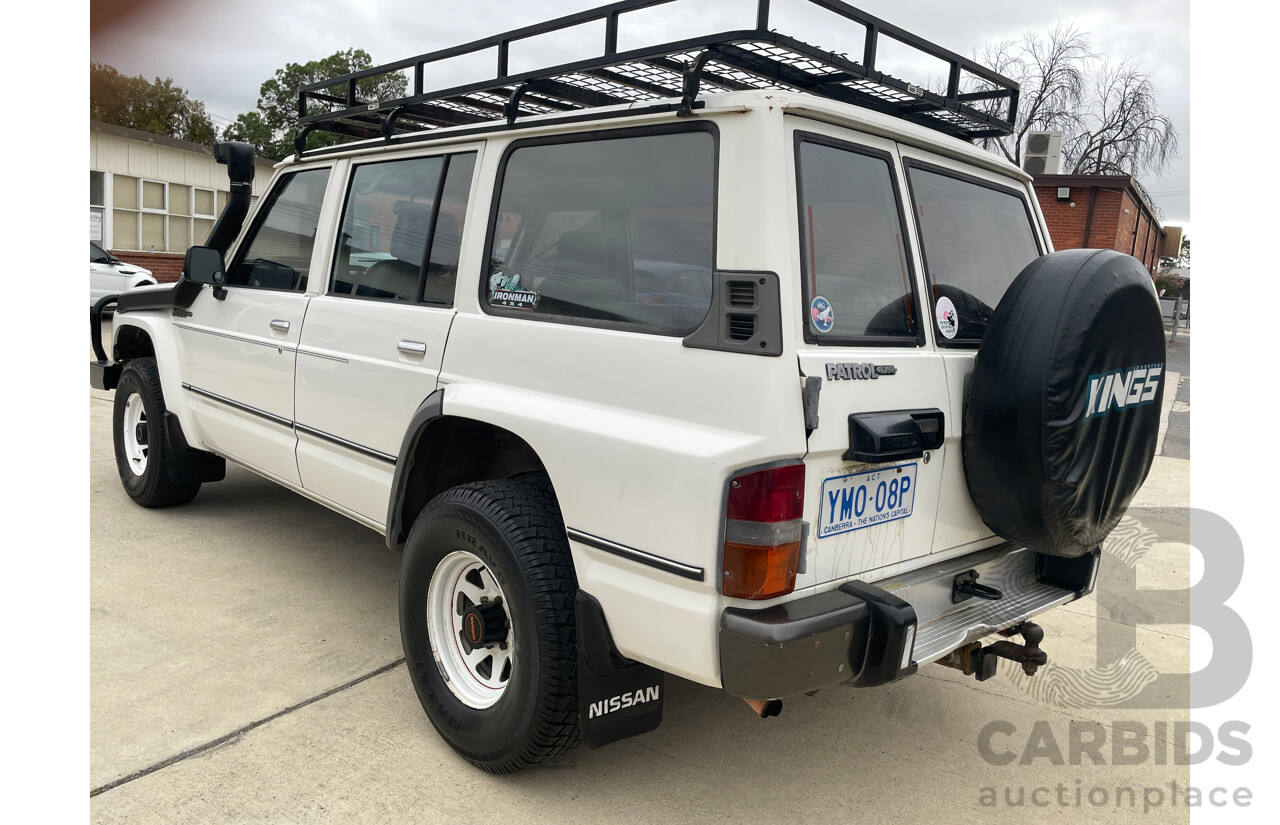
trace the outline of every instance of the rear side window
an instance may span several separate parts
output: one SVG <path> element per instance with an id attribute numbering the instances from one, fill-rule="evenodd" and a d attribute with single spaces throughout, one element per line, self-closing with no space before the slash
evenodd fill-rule
<path id="1" fill-rule="evenodd" d="M 894 343 L 913 346 L 917 341 L 917 314 L 905 247 L 902 217 L 889 155 L 872 150 L 817 142 L 810 138 L 799 144 L 802 261 L 807 338 L 822 343 Z"/>
<path id="2" fill-rule="evenodd" d="M 343 214 L 343 222 L 329 288 L 330 294 L 382 300 L 452 305 L 458 262 L 461 232 L 475 161 L 474 153 L 362 164 L 354 170 Z"/>
<path id="3" fill-rule="evenodd" d="M 915 164 L 909 166 L 909 180 L 920 230 L 935 327 L 941 343 L 949 341 L 972 343 L 981 339 L 997 304 L 1022 269 L 1042 253 L 1032 228 L 1032 218 L 1023 193 Z"/>
<path id="4" fill-rule="evenodd" d="M 484 289 L 484 305 L 491 313 L 524 315 L 568 322 L 671 334 L 686 333 L 697 327 L 709 309 L 714 253 L 715 139 L 710 131 L 699 129 L 604 139 L 518 146 L 506 158 L 489 250 L 490 269 Z"/>

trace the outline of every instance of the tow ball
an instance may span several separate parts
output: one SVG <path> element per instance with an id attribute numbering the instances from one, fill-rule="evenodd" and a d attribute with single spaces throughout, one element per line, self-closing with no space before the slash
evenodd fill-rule
<path id="1" fill-rule="evenodd" d="M 973 675 L 979 681 L 984 681 L 996 675 L 998 659 L 1003 658 L 1020 663 L 1027 676 L 1034 676 L 1039 668 L 1048 662 L 1047 654 L 1039 647 L 1045 635 L 1041 627 L 1030 621 L 1025 621 L 998 633 L 1006 637 L 1021 635 L 1026 643 L 1020 644 L 1010 641 L 998 641 L 984 647 L 981 642 L 974 642 L 956 650 L 939 660 L 938 664 L 960 670 L 966 675 Z"/>

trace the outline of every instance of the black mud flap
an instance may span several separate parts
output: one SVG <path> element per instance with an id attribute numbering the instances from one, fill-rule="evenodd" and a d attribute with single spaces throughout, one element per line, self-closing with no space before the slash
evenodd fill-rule
<path id="1" fill-rule="evenodd" d="M 664 672 L 622 656 L 614 646 L 602 608 L 596 598 L 579 589 L 576 599 L 578 663 L 578 686 L 580 725 L 583 743 L 590 748 L 597 748 L 622 739 L 652 731 L 661 724 L 664 681 Z"/>
<path id="2" fill-rule="evenodd" d="M 165 411 L 165 430 L 169 456 L 170 472 L 194 481 L 204 482 L 216 482 L 224 479 L 226 472 L 226 461 L 222 457 L 190 447 L 186 439 L 179 419 L 170 411 Z"/>

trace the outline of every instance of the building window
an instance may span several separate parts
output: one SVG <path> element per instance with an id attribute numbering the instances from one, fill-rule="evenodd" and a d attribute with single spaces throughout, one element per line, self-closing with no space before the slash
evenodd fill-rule
<path id="1" fill-rule="evenodd" d="M 203 243 L 213 226 L 220 206 L 225 206 L 227 193 L 211 189 L 113 174 L 111 178 L 112 206 L 110 247 L 114 249 L 182 253 L 192 245 Z M 91 171 L 91 239 L 100 240 L 107 232 L 103 229 L 105 186 L 104 173 Z"/>
<path id="2" fill-rule="evenodd" d="M 90 240 L 100 244 L 104 243 L 105 191 L 105 176 L 102 171 L 90 171 Z"/>
<path id="3" fill-rule="evenodd" d="M 138 206 L 138 178 L 116 174 L 113 178 L 113 228 L 111 246 L 116 249 L 133 250 L 138 249 L 139 237 Z"/>
<path id="4" fill-rule="evenodd" d="M 204 243 L 212 229 L 215 217 L 221 210 L 216 208 L 215 204 L 219 201 L 221 206 L 225 206 L 225 194 L 220 192 L 215 194 L 214 190 L 194 188 L 192 192 L 193 204 L 192 210 L 193 218 L 192 242 L 200 244 Z"/>
<path id="5" fill-rule="evenodd" d="M 168 209 L 168 184 L 159 181 L 141 180 L 141 208 L 140 212 L 141 232 L 141 250 L 150 251 L 166 251 L 167 247 L 166 240 L 165 219 Z"/>
<path id="6" fill-rule="evenodd" d="M 168 242 L 171 250 L 176 251 L 180 249 L 184 250 L 192 244 L 191 235 L 191 187 L 183 185 L 170 183 L 169 188 Z"/>

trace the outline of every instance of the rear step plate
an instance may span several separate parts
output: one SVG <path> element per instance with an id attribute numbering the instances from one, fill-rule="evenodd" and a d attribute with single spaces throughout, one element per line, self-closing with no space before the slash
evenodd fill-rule
<path id="1" fill-rule="evenodd" d="M 1028 549 L 1006 544 L 954 559 L 874 583 L 878 587 L 910 603 L 916 611 L 918 621 L 913 660 L 920 664 L 931 662 L 972 641 L 983 638 L 1052 607 L 1076 599 L 1075 593 L 1035 581 L 1036 554 Z M 1003 596 L 998 600 L 972 598 L 955 605 L 952 598 L 957 575 L 973 570 L 979 574 L 982 583 L 1000 591 Z"/>

